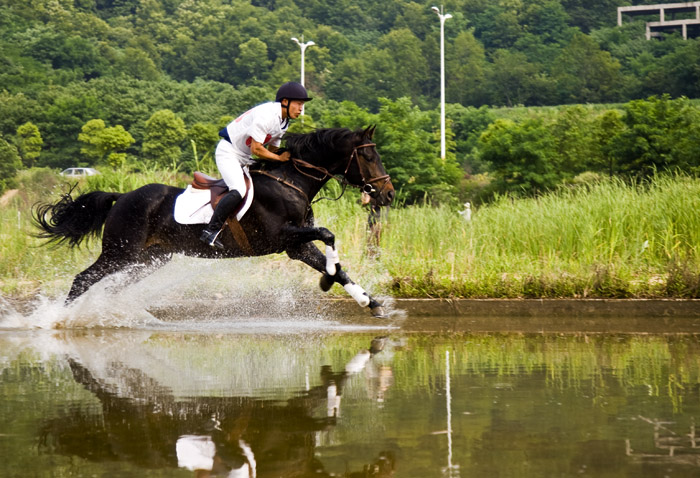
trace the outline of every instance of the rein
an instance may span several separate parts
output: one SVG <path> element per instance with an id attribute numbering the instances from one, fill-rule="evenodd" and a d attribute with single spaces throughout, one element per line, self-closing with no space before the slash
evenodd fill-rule
<path id="1" fill-rule="evenodd" d="M 290 158 L 296 170 L 301 174 L 317 181 L 322 181 L 327 178 L 331 178 L 337 180 L 343 187 L 341 194 L 336 198 L 321 197 L 312 202 L 304 192 L 290 181 L 274 175 L 264 170 L 252 170 L 249 172 L 265 175 L 299 192 L 306 200 L 309 205 L 324 199 L 338 201 L 344 194 L 348 184 L 361 190 L 366 193 L 370 194 L 376 190 L 371 183 L 384 180 L 379 192 L 383 189 L 390 178 L 388 174 L 369 179 L 365 179 L 359 160 L 358 149 L 366 147 L 372 147 L 377 145 L 374 143 L 368 143 L 359 145 L 354 147 L 350 155 L 344 174 L 346 175 L 354 158 L 357 161 L 358 169 L 363 182 L 362 186 L 351 185 L 347 180 L 339 178 L 324 168 L 312 164 L 297 158 Z M 300 169 L 301 167 L 311 169 L 321 173 L 321 177 L 315 176 Z"/>
<path id="2" fill-rule="evenodd" d="M 305 199 L 307 203 L 310 203 L 309 199 L 306 193 L 298 187 L 289 181 L 263 170 L 252 170 L 249 172 L 264 175 L 273 179 L 280 183 L 285 185 L 295 190 L 301 194 Z"/>

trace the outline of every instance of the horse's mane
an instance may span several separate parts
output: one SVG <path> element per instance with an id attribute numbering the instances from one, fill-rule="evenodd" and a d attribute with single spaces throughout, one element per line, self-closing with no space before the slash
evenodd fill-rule
<path id="1" fill-rule="evenodd" d="M 343 148 L 348 142 L 351 137 L 357 133 L 345 128 L 325 128 L 309 133 L 286 133 L 285 140 L 286 149 L 290 151 L 293 157 L 301 157 L 306 155 L 303 153 L 325 153 L 331 151 L 337 151 Z"/>

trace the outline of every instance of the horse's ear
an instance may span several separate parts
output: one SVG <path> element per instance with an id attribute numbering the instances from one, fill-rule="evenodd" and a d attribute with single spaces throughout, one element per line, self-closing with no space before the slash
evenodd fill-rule
<path id="1" fill-rule="evenodd" d="M 374 133 L 376 128 L 376 125 L 372 125 L 372 126 L 367 127 L 363 133 L 363 136 L 367 138 L 368 139 L 372 139 Z"/>

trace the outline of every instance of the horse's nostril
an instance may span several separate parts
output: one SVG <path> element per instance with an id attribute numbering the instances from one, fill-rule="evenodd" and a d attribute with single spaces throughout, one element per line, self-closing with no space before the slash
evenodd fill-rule
<path id="1" fill-rule="evenodd" d="M 394 198 L 395 194 L 395 192 L 393 191 L 389 191 L 387 195 L 389 201 L 392 202 Z"/>

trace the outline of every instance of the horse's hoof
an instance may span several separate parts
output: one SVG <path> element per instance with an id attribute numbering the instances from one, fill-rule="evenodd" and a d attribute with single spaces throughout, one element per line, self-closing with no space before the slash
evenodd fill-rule
<path id="1" fill-rule="evenodd" d="M 334 281 L 331 276 L 325 273 L 323 273 L 320 280 L 319 285 L 322 290 L 322 291 L 327 292 L 330 290 L 334 283 Z"/>
<path id="2" fill-rule="evenodd" d="M 388 318 L 388 314 L 385 312 L 384 308 L 380 305 L 377 306 L 373 307 L 372 306 L 371 311 L 372 315 L 376 318 L 380 318 L 385 319 L 383 318 Z"/>

